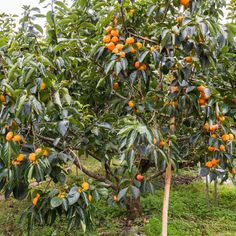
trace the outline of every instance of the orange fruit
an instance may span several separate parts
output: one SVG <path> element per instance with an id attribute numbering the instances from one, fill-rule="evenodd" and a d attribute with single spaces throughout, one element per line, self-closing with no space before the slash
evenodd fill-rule
<path id="1" fill-rule="evenodd" d="M 21 135 L 15 135 L 12 139 L 13 141 L 20 142 L 22 139 Z"/>
<path id="2" fill-rule="evenodd" d="M 117 43 L 116 48 L 121 51 L 122 49 L 123 51 L 124 45 L 122 44 L 118 44 Z"/>
<path id="3" fill-rule="evenodd" d="M 116 81 L 113 85 L 113 89 L 116 90 L 119 88 L 119 83 L 117 82 Z"/>
<path id="4" fill-rule="evenodd" d="M 88 200 L 91 202 L 93 198 L 92 195 L 88 195 Z"/>
<path id="5" fill-rule="evenodd" d="M 157 140 L 154 136 L 153 143 L 155 146 L 157 142 Z"/>
<path id="6" fill-rule="evenodd" d="M 6 101 L 6 97 L 4 95 L 0 95 L 0 99 L 1 103 L 5 103 Z"/>
<path id="7" fill-rule="evenodd" d="M 211 146 L 209 146 L 208 149 L 210 152 L 214 152 L 215 150 L 215 148 Z"/>
<path id="8" fill-rule="evenodd" d="M 231 132 L 229 135 L 229 139 L 232 141 L 234 138 L 234 136 Z"/>
<path id="9" fill-rule="evenodd" d="M 236 169 L 232 169 L 232 174 L 235 175 L 236 175 Z"/>
<path id="10" fill-rule="evenodd" d="M 136 61 L 135 63 L 135 67 L 136 69 L 140 68 L 141 64 L 139 61 Z"/>
<path id="11" fill-rule="evenodd" d="M 120 55 L 123 59 L 124 58 L 126 57 L 126 53 L 122 51 L 121 53 L 120 51 Z"/>
<path id="12" fill-rule="evenodd" d="M 204 92 L 205 87 L 202 85 L 201 85 L 197 87 L 197 90 L 202 93 Z"/>
<path id="13" fill-rule="evenodd" d="M 43 156 L 49 156 L 49 152 L 46 148 L 43 153 Z"/>
<path id="14" fill-rule="evenodd" d="M 24 154 L 19 154 L 16 159 L 16 161 L 21 162 L 24 160 Z"/>
<path id="15" fill-rule="evenodd" d="M 206 164 L 206 167 L 211 168 L 213 165 L 211 161 L 207 161 L 209 162 L 206 162 L 205 166 Z"/>
<path id="16" fill-rule="evenodd" d="M 139 50 L 143 47 L 142 43 L 141 42 L 137 42 L 136 45 Z"/>
<path id="17" fill-rule="evenodd" d="M 185 7 L 187 7 L 189 4 L 190 0 L 179 0 L 179 3 Z"/>
<path id="18" fill-rule="evenodd" d="M 177 86 L 171 86 L 170 89 L 171 93 L 174 93 L 179 91 L 179 87 Z"/>
<path id="19" fill-rule="evenodd" d="M 161 148 L 162 147 L 166 145 L 166 141 L 165 140 L 161 140 L 160 143 Z"/>
<path id="20" fill-rule="evenodd" d="M 230 140 L 230 136 L 228 134 L 224 134 L 223 136 L 222 134 L 222 140 L 225 141 L 225 142 Z"/>
<path id="21" fill-rule="evenodd" d="M 224 145 L 220 145 L 220 149 L 223 153 L 225 150 L 225 146 Z"/>
<path id="22" fill-rule="evenodd" d="M 32 200 L 32 204 L 35 205 L 36 205 L 40 197 L 40 194 L 37 193 L 36 197 Z"/>
<path id="23" fill-rule="evenodd" d="M 90 187 L 89 183 L 85 182 L 81 184 L 83 185 L 82 186 L 83 190 L 85 190 L 85 191 L 89 189 Z"/>
<path id="24" fill-rule="evenodd" d="M 111 38 L 111 41 L 115 43 L 119 42 L 119 38 L 116 36 L 115 36 Z"/>
<path id="25" fill-rule="evenodd" d="M 114 48 L 112 52 L 113 53 L 117 55 L 119 52 L 120 51 L 116 48 Z"/>
<path id="26" fill-rule="evenodd" d="M 218 136 L 216 134 L 212 134 L 211 136 L 212 138 L 216 138 Z"/>
<path id="27" fill-rule="evenodd" d="M 118 201 L 118 197 L 115 195 L 114 194 L 113 199 L 116 203 Z"/>
<path id="28" fill-rule="evenodd" d="M 184 60 L 188 63 L 192 63 L 193 61 L 192 57 L 185 57 L 185 59 Z"/>
<path id="29" fill-rule="evenodd" d="M 111 43 L 106 44 L 106 48 L 107 48 L 111 51 L 113 51 L 115 47 L 115 44 L 113 42 L 109 42 Z"/>
<path id="30" fill-rule="evenodd" d="M 105 43 L 109 43 L 111 41 L 111 37 L 108 35 L 107 35 L 103 37 L 103 42 Z"/>
<path id="31" fill-rule="evenodd" d="M 209 124 L 207 123 L 204 124 L 204 129 L 209 130 L 210 128 Z"/>
<path id="32" fill-rule="evenodd" d="M 11 131 L 7 133 L 6 138 L 7 141 L 11 141 L 14 135 L 15 134 Z"/>
<path id="33" fill-rule="evenodd" d="M 205 105 L 206 104 L 206 100 L 201 98 L 198 100 L 199 105 Z"/>
<path id="34" fill-rule="evenodd" d="M 218 119 L 220 122 L 224 122 L 225 120 L 225 116 L 219 116 Z"/>
<path id="35" fill-rule="evenodd" d="M 219 162 L 220 160 L 218 158 L 218 160 L 214 158 L 213 158 L 211 162 L 213 166 L 216 166 Z"/>
<path id="36" fill-rule="evenodd" d="M 111 30 L 111 34 L 114 38 L 115 35 L 116 37 L 119 36 L 119 31 L 115 29 L 113 30 Z"/>
<path id="37" fill-rule="evenodd" d="M 178 16 L 176 19 L 177 23 L 182 23 L 184 19 L 184 16 Z"/>
<path id="38" fill-rule="evenodd" d="M 134 107 L 135 106 L 135 102 L 132 100 L 131 99 L 128 103 L 129 108 L 130 107 Z"/>
<path id="39" fill-rule="evenodd" d="M 144 64 L 138 69 L 142 71 L 146 70 L 146 65 Z"/>
<path id="40" fill-rule="evenodd" d="M 132 47 L 131 46 L 130 53 L 135 54 L 136 52 L 136 50 Z"/>
<path id="41" fill-rule="evenodd" d="M 128 37 L 125 42 L 125 44 L 133 44 L 135 41 L 136 40 L 132 37 Z"/>
<path id="42" fill-rule="evenodd" d="M 112 31 L 113 27 L 112 26 L 108 26 L 105 30 L 108 34 L 109 33 Z"/>
<path id="43" fill-rule="evenodd" d="M 29 157 L 30 162 L 32 162 L 36 160 L 36 154 L 35 153 L 31 153 L 30 152 Z"/>
<path id="44" fill-rule="evenodd" d="M 40 88 L 42 89 L 40 90 L 45 90 L 46 88 L 46 84 L 43 82 L 42 81 Z"/>

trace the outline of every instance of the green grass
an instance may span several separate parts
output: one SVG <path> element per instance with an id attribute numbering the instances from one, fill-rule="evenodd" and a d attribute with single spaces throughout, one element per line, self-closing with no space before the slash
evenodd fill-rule
<path id="1" fill-rule="evenodd" d="M 171 189 L 169 216 L 168 236 L 236 236 L 236 189 L 232 186 L 219 186 L 219 207 L 215 208 L 213 202 L 212 195 L 213 189 L 210 185 L 211 204 L 210 208 L 207 207 L 206 202 L 203 182 L 199 181 L 188 185 L 180 185 Z M 142 235 L 153 236 L 158 236 L 161 231 L 161 218 L 163 190 L 159 188 L 154 195 L 147 195 L 141 198 L 143 210 L 143 216 L 137 219 L 128 227 L 126 226 L 127 220 L 124 209 L 119 209 L 118 206 L 108 206 L 105 200 L 96 204 L 97 211 L 94 220 L 94 232 L 87 232 L 84 234 L 80 231 L 71 233 L 66 235 L 78 235 L 101 236 L 135 235 L 135 232 Z M 26 207 L 27 203 L 10 199 L 6 201 L 0 201 L 0 236 L 17 235 L 26 235 L 25 228 L 21 229 L 18 224 L 21 211 Z M 65 235 L 66 228 L 65 222 L 58 220 L 55 226 L 40 227 L 38 226 L 34 229 L 33 236 Z"/>

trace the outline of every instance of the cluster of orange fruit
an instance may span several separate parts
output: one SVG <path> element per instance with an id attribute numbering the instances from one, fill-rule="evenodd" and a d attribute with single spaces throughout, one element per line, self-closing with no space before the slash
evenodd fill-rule
<path id="1" fill-rule="evenodd" d="M 142 71 L 146 70 L 147 66 L 143 63 L 141 63 L 138 61 L 136 61 L 135 64 L 135 68 Z"/>
<path id="2" fill-rule="evenodd" d="M 220 161 L 221 160 L 213 158 L 211 161 L 206 162 L 206 167 L 211 168 L 216 166 L 216 164 L 217 166 Z"/>
<path id="3" fill-rule="evenodd" d="M 211 153 L 212 152 L 218 151 L 218 148 L 211 146 L 209 146 L 208 149 Z M 219 148 L 220 151 L 225 152 L 226 148 L 225 149 L 225 145 L 221 144 Z"/>
<path id="4" fill-rule="evenodd" d="M 50 154 L 49 153 L 47 149 L 37 148 L 34 153 L 30 153 L 29 156 L 29 161 L 35 163 L 37 163 L 37 159 L 40 157 L 46 157 Z"/>
<path id="5" fill-rule="evenodd" d="M 14 135 L 14 132 L 11 131 L 7 133 L 6 136 L 6 140 L 8 141 L 12 141 L 21 142 L 22 140 L 22 136 L 18 134 Z"/>
<path id="6" fill-rule="evenodd" d="M 113 26 L 108 26 L 105 31 L 106 31 L 106 35 L 103 38 L 103 42 L 105 43 L 105 47 L 110 51 L 115 54 L 119 56 L 122 58 L 126 57 L 126 53 L 122 50 L 127 46 L 131 47 L 130 48 L 130 53 L 134 54 L 138 51 L 136 49 L 140 50 L 143 46 L 141 42 L 136 42 L 136 45 L 135 42 L 135 40 L 133 37 L 129 37 L 125 39 L 125 44 L 121 43 L 120 41 L 121 41 L 118 29 L 111 27 Z M 135 48 L 133 47 L 134 45 L 135 44 L 135 47 Z"/>
<path id="7" fill-rule="evenodd" d="M 221 137 L 224 142 L 226 142 L 234 140 L 234 135 L 231 133 L 227 134 L 223 134 Z"/>
<path id="8" fill-rule="evenodd" d="M 23 162 L 25 158 L 24 154 L 20 153 L 16 158 L 15 160 L 12 160 L 12 164 L 15 165 L 19 165 Z"/>
<path id="9" fill-rule="evenodd" d="M 199 105 L 203 106 L 206 105 L 207 101 L 207 100 L 210 98 L 206 96 L 205 91 L 204 93 L 205 88 L 202 84 L 201 86 L 198 86 L 197 88 L 200 93 L 200 96 L 198 100 Z"/>
<path id="10" fill-rule="evenodd" d="M 219 130 L 219 125 L 217 124 L 215 124 L 210 127 L 209 123 L 207 123 L 209 122 L 205 123 L 204 128 L 205 130 L 211 133 L 215 132 L 218 128 Z"/>

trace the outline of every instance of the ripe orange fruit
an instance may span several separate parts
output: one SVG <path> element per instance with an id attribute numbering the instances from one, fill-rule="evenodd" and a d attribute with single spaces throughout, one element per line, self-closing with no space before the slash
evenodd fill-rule
<path id="1" fill-rule="evenodd" d="M 177 86 L 171 86 L 170 89 L 171 93 L 174 93 L 179 91 L 179 87 Z"/>
<path id="2" fill-rule="evenodd" d="M 216 138 L 218 136 L 216 134 L 212 134 L 211 136 L 212 138 Z"/>
<path id="3" fill-rule="evenodd" d="M 92 195 L 88 195 L 88 200 L 91 202 L 93 199 Z"/>
<path id="4" fill-rule="evenodd" d="M 20 142 L 22 139 L 21 135 L 15 135 L 12 139 L 13 141 Z"/>
<path id="5" fill-rule="evenodd" d="M 142 43 L 141 42 L 137 42 L 136 45 L 139 50 L 143 47 Z"/>
<path id="6" fill-rule="evenodd" d="M 206 167 L 211 168 L 213 165 L 211 161 L 209 161 L 206 163 Z"/>
<path id="7" fill-rule="evenodd" d="M 223 153 L 225 150 L 225 146 L 224 145 L 220 145 L 220 149 Z"/>
<path id="8" fill-rule="evenodd" d="M 135 63 L 135 67 L 136 69 L 140 68 L 141 64 L 139 61 L 136 61 Z"/>
<path id="9" fill-rule="evenodd" d="M 111 41 L 115 43 L 119 42 L 119 38 L 116 36 L 115 36 L 111 38 Z"/>
<path id="10" fill-rule="evenodd" d="M 1 103 L 5 103 L 6 101 L 6 97 L 4 95 L 0 95 L 0 99 Z"/>
<path id="11" fill-rule="evenodd" d="M 112 26 L 108 26 L 105 30 L 108 34 L 109 33 L 112 31 L 113 27 Z"/>
<path id="12" fill-rule="evenodd" d="M 6 138 L 7 141 L 11 141 L 14 135 L 15 134 L 11 131 L 7 133 Z"/>
<path id="13" fill-rule="evenodd" d="M 24 154 L 19 154 L 16 159 L 16 161 L 21 162 L 24 160 Z"/>
<path id="14" fill-rule="evenodd" d="M 232 169 L 232 174 L 235 175 L 236 175 L 236 169 Z"/>
<path id="15" fill-rule="evenodd" d="M 178 16 L 176 19 L 177 23 L 182 23 L 184 19 L 184 16 Z"/>
<path id="16" fill-rule="evenodd" d="M 213 165 L 211 161 L 207 161 L 209 162 L 206 162 L 206 167 L 211 168 L 213 167 Z"/>
<path id="17" fill-rule="evenodd" d="M 121 53 L 120 51 L 120 54 L 121 58 L 125 58 L 126 57 L 126 53 L 122 51 Z"/>
<path id="18" fill-rule="evenodd" d="M 209 146 L 208 149 L 210 152 L 214 152 L 215 150 L 215 148 L 211 146 Z"/>
<path id="19" fill-rule="evenodd" d="M 134 107 L 135 106 L 135 102 L 132 100 L 131 99 L 128 103 L 129 108 L 130 107 Z"/>
<path id="20" fill-rule="evenodd" d="M 113 89 L 116 90 L 119 88 L 119 83 L 117 82 L 116 81 L 113 85 Z"/>
<path id="21" fill-rule="evenodd" d="M 139 70 L 143 71 L 146 70 L 146 65 L 144 64 L 141 66 L 140 66 Z"/>
<path id="22" fill-rule="evenodd" d="M 136 177 L 136 178 L 138 181 L 142 181 L 144 178 L 145 177 L 140 174 L 139 173 Z"/>
<path id="23" fill-rule="evenodd" d="M 36 159 L 36 154 L 35 153 L 31 153 L 30 152 L 29 157 L 30 162 L 34 162 Z"/>
<path id="24" fill-rule="evenodd" d="M 113 42 L 109 42 L 111 43 L 106 44 L 106 48 L 107 48 L 111 51 L 113 51 L 115 47 L 115 44 Z"/>
<path id="25" fill-rule="evenodd" d="M 113 53 L 117 55 L 119 52 L 120 51 L 116 48 L 114 48 L 112 52 Z"/>
<path id="26" fill-rule="evenodd" d="M 119 31 L 115 29 L 111 31 L 111 35 L 114 36 L 119 36 Z"/>
<path id="27" fill-rule="evenodd" d="M 199 105 L 205 105 L 206 104 L 206 100 L 201 98 L 198 100 Z"/>
<path id="28" fill-rule="evenodd" d="M 212 165 L 215 166 L 220 162 L 219 158 L 218 160 L 214 158 L 211 160 Z"/>
<path id="29" fill-rule="evenodd" d="M 187 7 L 189 4 L 190 0 L 179 0 L 179 3 L 185 7 Z"/>
<path id="30" fill-rule="evenodd" d="M 40 194 L 37 193 L 36 197 L 32 200 L 32 204 L 35 205 L 36 205 L 40 197 Z"/>
<path id="31" fill-rule="evenodd" d="M 133 44 L 135 41 L 136 40 L 132 37 L 128 37 L 125 42 L 125 44 Z"/>
<path id="32" fill-rule="evenodd" d="M 188 63 L 192 63 L 193 62 L 193 58 L 191 57 L 185 57 L 185 59 L 184 60 Z"/>
<path id="33" fill-rule="evenodd" d="M 43 153 L 43 156 L 49 156 L 49 151 L 45 149 Z"/>
<path id="34" fill-rule="evenodd" d="M 204 129 L 209 130 L 210 127 L 208 123 L 205 123 L 204 125 Z"/>
<path id="35" fill-rule="evenodd" d="M 153 143 L 155 146 L 157 142 L 157 140 L 154 136 Z"/>
<path id="36" fill-rule="evenodd" d="M 108 35 L 107 35 L 103 37 L 103 42 L 105 43 L 109 43 L 111 41 L 111 37 Z"/>
<path id="37" fill-rule="evenodd" d="M 43 82 L 42 81 L 40 88 L 42 89 L 40 90 L 45 90 L 46 88 L 46 84 Z"/>
<path id="38" fill-rule="evenodd" d="M 202 93 L 204 92 L 205 87 L 202 85 L 201 85 L 197 87 L 197 90 Z"/>
<path id="39" fill-rule="evenodd" d="M 220 122 L 224 122 L 225 120 L 225 116 L 219 116 L 218 119 Z"/>
<path id="40" fill-rule="evenodd" d="M 229 135 L 229 139 L 232 141 L 234 138 L 234 136 L 231 132 Z"/>
<path id="41" fill-rule="evenodd" d="M 162 147 L 166 145 L 166 141 L 165 140 L 161 140 L 160 143 L 161 148 Z"/>
<path id="42" fill-rule="evenodd" d="M 124 45 L 122 44 L 118 44 L 117 43 L 116 48 L 121 51 L 122 49 L 123 51 Z"/>
<path id="43" fill-rule="evenodd" d="M 130 53 L 133 54 L 137 53 L 136 52 L 136 51 L 132 46 L 130 49 Z"/>
<path id="44" fill-rule="evenodd" d="M 219 127 L 219 125 L 217 124 L 216 124 L 212 125 L 212 127 L 210 128 L 210 132 L 212 132 L 218 129 Z"/>
<path id="45" fill-rule="evenodd" d="M 228 134 L 224 134 L 223 136 L 222 134 L 222 140 L 225 141 L 225 142 L 230 140 L 230 136 Z"/>
<path id="46" fill-rule="evenodd" d="M 114 194 L 113 199 L 116 203 L 118 201 L 118 197 L 115 195 Z"/>
<path id="47" fill-rule="evenodd" d="M 89 189 L 90 187 L 89 183 L 85 182 L 81 184 L 83 185 L 82 186 L 83 190 L 85 190 L 85 191 Z"/>

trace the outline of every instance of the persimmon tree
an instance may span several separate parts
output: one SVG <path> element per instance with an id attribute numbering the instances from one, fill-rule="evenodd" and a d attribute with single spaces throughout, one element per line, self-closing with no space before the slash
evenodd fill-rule
<path id="1" fill-rule="evenodd" d="M 211 181 L 225 181 L 230 177 L 235 183 L 235 131 L 234 127 L 235 111 L 235 91 L 234 70 L 235 47 L 232 40 L 227 37 L 229 31 L 219 24 L 225 1 L 172 0 L 168 1 L 102 1 L 77 1 L 70 7 L 61 1 L 53 1 L 41 0 L 42 4 L 50 4 L 50 10 L 43 16 L 37 8 L 24 7 L 25 12 L 19 30 L 12 30 L 12 19 L 8 16 L 0 25 L 1 40 L 0 45 L 1 73 L 0 71 L 1 109 L 0 118 L 1 130 L 0 187 L 7 198 L 11 195 L 20 200 L 27 197 L 31 203 L 23 214 L 23 219 L 28 218 L 29 232 L 34 224 L 53 224 L 56 218 L 64 214 L 68 222 L 68 230 L 81 225 L 84 230 L 92 227 L 91 214 L 95 208 L 93 202 L 105 197 L 108 203 L 126 207 L 132 219 L 141 213 L 140 198 L 141 193 L 154 192 L 153 179 L 166 172 L 162 235 L 167 235 L 167 224 L 168 202 L 172 170 L 201 163 L 201 176 L 210 176 Z M 100 162 L 102 167 L 101 173 L 94 172 L 88 167 L 84 167 L 81 157 L 89 156 Z M 35 23 L 36 17 L 45 17 L 47 21 L 45 29 Z M 39 183 L 36 188 L 33 182 Z"/>

